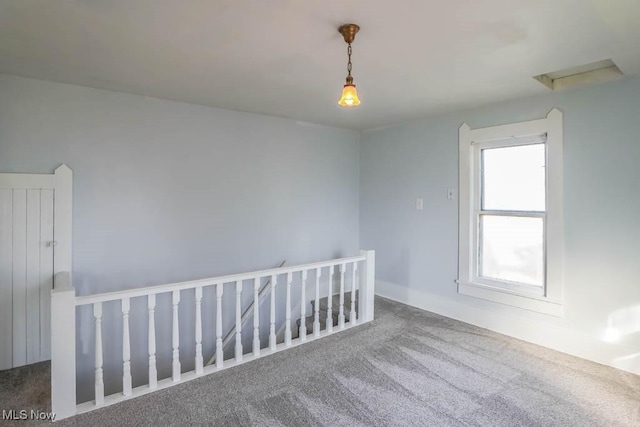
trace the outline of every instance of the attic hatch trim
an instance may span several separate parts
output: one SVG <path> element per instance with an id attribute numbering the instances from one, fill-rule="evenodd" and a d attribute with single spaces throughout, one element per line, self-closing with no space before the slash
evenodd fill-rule
<path id="1" fill-rule="evenodd" d="M 535 76 L 533 78 L 553 91 L 564 89 L 571 87 L 600 83 L 614 80 L 624 77 L 623 73 L 611 59 L 595 62 Z"/>

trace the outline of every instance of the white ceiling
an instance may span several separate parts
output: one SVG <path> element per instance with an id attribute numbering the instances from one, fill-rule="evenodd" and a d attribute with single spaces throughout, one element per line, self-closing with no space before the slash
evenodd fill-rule
<path id="1" fill-rule="evenodd" d="M 605 59 L 611 58 L 626 75 L 640 73 L 640 0 L 217 0 L 0 0 L 0 72 L 5 73 L 295 119 L 319 124 L 358 129 L 373 128 L 431 114 L 550 91 L 531 76 Z M 336 105 L 346 73 L 346 46 L 336 28 L 350 21 L 362 26 L 353 46 L 353 75 L 363 104 L 347 110 Z"/>

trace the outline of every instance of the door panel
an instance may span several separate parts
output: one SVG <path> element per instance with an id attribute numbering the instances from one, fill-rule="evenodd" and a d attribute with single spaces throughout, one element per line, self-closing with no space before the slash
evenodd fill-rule
<path id="1" fill-rule="evenodd" d="M 12 223 L 12 247 L 13 251 L 12 264 L 12 284 L 13 306 L 13 366 L 21 366 L 26 364 L 26 343 L 27 339 L 26 330 L 26 309 L 27 305 L 26 296 L 26 217 L 27 210 L 26 197 L 26 190 L 22 189 L 14 189 L 12 206 L 13 208 Z"/>
<path id="2" fill-rule="evenodd" d="M 40 231 L 40 196 L 41 190 L 27 189 L 26 228 L 26 322 L 26 363 L 28 364 L 40 361 L 40 244 L 41 240 Z"/>
<path id="3" fill-rule="evenodd" d="M 50 326 L 51 308 L 51 291 L 53 288 L 53 277 L 54 267 L 53 260 L 54 248 L 53 244 L 54 236 L 54 191 L 50 189 L 43 189 L 41 192 L 41 205 L 40 228 L 41 232 L 40 255 L 40 346 L 40 360 L 48 360 L 52 357 L 50 355 L 51 341 Z"/>
<path id="4" fill-rule="evenodd" d="M 12 368 L 13 350 L 12 332 L 13 322 L 12 275 L 12 190 L 8 189 L 0 189 L 0 370 Z"/>
<path id="5" fill-rule="evenodd" d="M 49 359 L 50 353 L 50 294 L 53 278 L 53 190 L 27 189 L 2 189 L 0 193 L 0 341 L 0 369 L 6 369 Z"/>

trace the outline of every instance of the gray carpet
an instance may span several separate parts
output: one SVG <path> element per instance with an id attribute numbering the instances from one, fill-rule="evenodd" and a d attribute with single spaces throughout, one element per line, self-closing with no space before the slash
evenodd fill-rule
<path id="1" fill-rule="evenodd" d="M 411 425 L 430 426 L 640 426 L 640 377 L 573 357 L 384 299 L 378 298 L 376 302 L 376 320 L 369 324 L 188 383 L 56 423 L 60 426 L 73 425 L 86 426 L 197 425 L 332 426 L 344 425 L 363 426 Z M 25 401 L 13 396 L 26 396 L 6 372 L 0 374 L 0 409 L 22 409 Z M 31 389 L 35 382 L 27 380 L 23 383 Z"/>
<path id="2" fill-rule="evenodd" d="M 15 410 L 15 411 L 35 409 L 50 412 L 50 362 L 48 361 L 17 368 L 3 371 L 0 371 L 0 425 L 10 424 L 8 421 L 3 420 L 3 411 Z M 37 425 L 42 423 L 26 420 L 24 421 L 15 421 L 21 426 Z"/>

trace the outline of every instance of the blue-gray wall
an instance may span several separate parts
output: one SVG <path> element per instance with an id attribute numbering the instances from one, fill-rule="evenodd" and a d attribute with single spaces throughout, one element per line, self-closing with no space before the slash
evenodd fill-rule
<path id="1" fill-rule="evenodd" d="M 415 305 L 438 309 L 438 304 L 449 308 L 441 310 L 469 320 L 483 311 L 503 314 L 503 319 L 523 318 L 535 325 L 553 325 L 599 343 L 603 333 L 610 325 L 626 331 L 618 343 L 628 349 L 640 349 L 640 222 L 640 78 L 635 77 L 600 85 L 496 104 L 475 109 L 447 114 L 383 129 L 364 132 L 361 137 L 360 218 L 361 247 L 377 250 L 377 279 L 382 282 L 379 290 L 384 294 Z M 456 288 L 458 249 L 458 128 L 464 121 L 474 128 L 542 118 L 555 106 L 564 112 L 565 275 L 565 318 L 557 319 L 457 294 Z M 415 210 L 415 199 L 424 197 L 424 211 Z M 447 188 L 456 188 L 456 200 L 447 200 Z M 635 354 L 634 367 L 640 372 L 639 354 Z M 625 350 L 615 350 L 622 357 Z"/>
<path id="2" fill-rule="evenodd" d="M 323 127 L 272 117 L 236 112 L 50 82 L 0 75 L 0 172 L 50 173 L 64 161 L 74 172 L 74 234 L 73 238 L 74 284 L 81 295 L 276 267 L 284 258 L 291 265 L 358 254 L 359 133 Z M 116 390 L 121 379 L 121 345 L 118 306 L 105 307 L 105 348 L 107 392 Z M 92 396 L 93 335 L 89 311 L 78 312 L 83 320 L 78 346 L 81 401 Z M 146 317 L 143 300 L 132 306 L 132 334 L 134 359 L 133 372 L 136 384 L 146 379 Z M 170 332 L 170 301 L 162 297 L 158 302 L 159 370 L 166 375 L 170 369 Z M 183 295 L 181 322 L 182 359 L 185 366 L 193 366 L 193 295 Z M 203 319 L 211 327 L 204 331 L 205 359 L 213 350 L 214 311 L 204 310 Z M 225 291 L 225 306 L 233 308 L 233 293 Z M 232 324 L 233 311 L 226 311 L 224 331 Z M 205 291 L 205 302 L 211 304 L 214 295 Z M 251 296 L 247 291 L 245 305 Z"/>
<path id="3" fill-rule="evenodd" d="M 0 172 L 50 173 L 63 161 L 74 170 L 74 279 L 81 293 L 85 294 L 271 267 L 285 258 L 292 264 L 356 253 L 358 246 L 358 133 L 303 124 L 294 121 L 35 80 L 0 75 Z"/>

